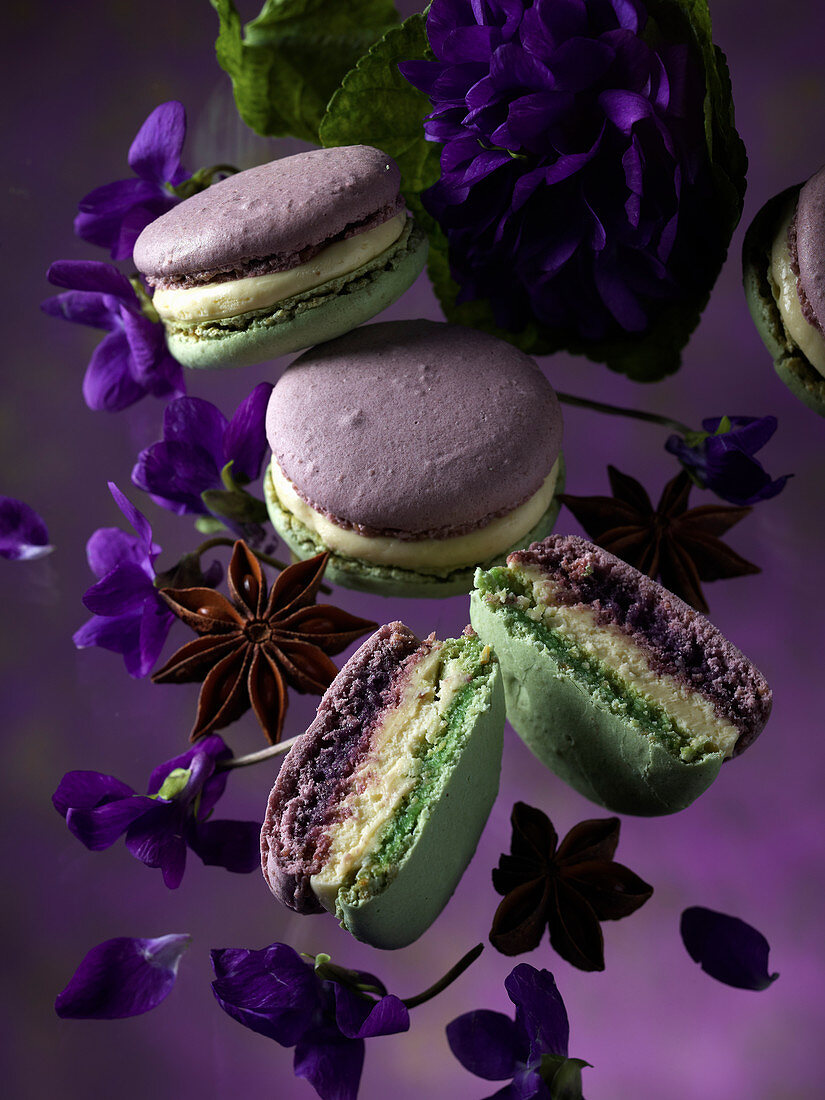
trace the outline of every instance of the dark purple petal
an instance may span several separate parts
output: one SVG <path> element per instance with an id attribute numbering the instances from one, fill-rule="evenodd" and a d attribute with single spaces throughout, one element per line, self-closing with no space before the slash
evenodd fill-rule
<path id="1" fill-rule="evenodd" d="M 109 243 L 102 239 L 106 234 L 110 237 L 119 233 L 121 220 L 134 208 L 157 201 L 158 195 L 157 185 L 142 179 L 124 179 L 105 184 L 88 193 L 78 203 L 79 214 L 75 221 L 75 230 L 78 236 L 93 243 L 109 247 Z M 94 234 L 100 239 L 93 239 L 90 234 Z"/>
<path id="2" fill-rule="evenodd" d="M 680 932 L 686 948 L 692 959 L 707 973 L 721 982 L 737 988 L 756 990 L 766 989 L 780 975 L 768 973 L 769 943 L 761 933 L 741 919 L 695 905 L 683 911 L 681 918 Z"/>
<path id="3" fill-rule="evenodd" d="M 260 822 L 225 820 L 209 820 L 193 826 L 187 834 L 187 844 L 207 866 L 222 866 L 229 871 L 237 873 L 250 873 L 260 868 Z"/>
<path id="4" fill-rule="evenodd" d="M 65 989 L 56 998 L 55 1009 L 59 1017 L 81 1019 L 116 1019 L 139 1015 L 157 1006 L 168 996 L 175 982 L 180 958 L 192 939 L 187 934 L 172 934 L 153 939 L 115 938 L 94 947 L 85 957 Z"/>
<path id="5" fill-rule="evenodd" d="M 551 973 L 546 970 L 537 970 L 528 964 L 518 964 L 505 981 L 505 987 L 511 1000 L 516 1006 L 516 1023 L 528 1042 L 529 1048 L 528 1062 L 533 1063 L 545 1053 L 568 1055 L 569 1025 L 566 1009 Z"/>
<path id="6" fill-rule="evenodd" d="M 446 1029 L 447 1039 L 452 1053 L 468 1071 L 487 1080 L 501 1080 L 513 1077 L 518 1062 L 526 1056 L 527 1047 L 513 1020 L 499 1012 L 484 1009 L 466 1013 L 450 1022 Z"/>
<path id="7" fill-rule="evenodd" d="M 226 772 L 213 775 L 215 762 L 231 758 L 232 753 L 219 735 L 213 734 L 200 740 L 185 752 L 165 762 L 154 769 L 149 779 L 148 790 L 151 795 L 157 793 L 170 773 L 176 769 L 188 770 L 192 769 L 198 771 L 198 780 L 197 789 L 189 792 L 192 796 L 214 781 L 219 783 L 219 793 L 213 797 L 206 808 L 202 808 L 202 815 L 211 810 L 225 786 L 227 778 Z"/>
<path id="8" fill-rule="evenodd" d="M 145 389 L 132 379 L 130 371 L 130 346 L 123 330 L 109 333 L 94 351 L 84 377 L 82 390 L 84 399 L 89 408 L 96 411 L 103 410 L 111 412 L 121 411 L 145 396 Z"/>
<path id="9" fill-rule="evenodd" d="M 54 548 L 48 544 L 48 531 L 42 518 L 25 502 L 10 497 L 0 496 L 0 557 L 9 560 L 32 560 L 50 553 Z"/>
<path id="10" fill-rule="evenodd" d="M 49 315 L 77 323 L 110 331 L 119 326 L 119 299 L 98 292 L 82 291 L 66 291 L 46 300 L 41 303 L 41 309 Z"/>
<path id="11" fill-rule="evenodd" d="M 161 869 L 165 885 L 172 890 L 180 885 L 185 869 L 187 845 L 183 835 L 183 814 L 180 807 L 172 803 L 148 799 L 152 805 L 130 825 L 126 837 L 126 847 L 134 857 L 150 867 Z"/>
<path id="12" fill-rule="evenodd" d="M 137 651 L 139 643 L 141 614 L 135 613 L 111 618 L 95 616 L 80 627 L 72 637 L 74 645 L 79 649 L 97 646 L 122 655 Z"/>
<path id="13" fill-rule="evenodd" d="M 233 474 L 236 478 L 251 482 L 259 476 L 263 460 L 269 449 L 265 429 L 265 415 L 270 395 L 273 387 L 268 383 L 260 383 L 238 406 L 227 428 L 223 438 L 223 455 L 225 461 L 233 461 Z"/>
<path id="14" fill-rule="evenodd" d="M 145 601 L 156 592 L 151 579 L 143 567 L 127 561 L 117 565 L 100 580 L 86 591 L 83 596 L 84 606 L 94 614 L 112 617 L 141 610 Z"/>
<path id="15" fill-rule="evenodd" d="M 135 822 L 154 807 L 155 803 L 146 796 L 133 794 L 123 798 L 106 802 L 94 808 L 86 809 L 69 809 L 66 814 L 66 823 L 70 831 L 78 839 L 91 851 L 100 851 L 109 848 Z"/>
<path id="16" fill-rule="evenodd" d="M 209 451 L 194 443 L 178 441 L 155 443 L 140 453 L 131 475 L 133 484 L 151 494 L 156 503 L 179 514 L 189 513 L 206 514 L 208 510 L 201 500 L 201 493 L 206 490 L 221 487 L 220 470 Z"/>
<path id="17" fill-rule="evenodd" d="M 186 119 L 184 107 L 180 102 L 172 100 L 164 103 L 155 108 L 143 123 L 130 148 L 128 155 L 128 162 L 133 171 L 141 178 L 158 183 L 169 181 L 177 183 L 180 172 L 180 159 L 186 132 Z"/>
<path id="18" fill-rule="evenodd" d="M 137 300 L 134 290 L 126 277 L 111 264 L 95 261 L 66 260 L 54 262 L 47 271 L 47 278 L 52 284 L 74 290 L 93 292 L 110 295 L 137 308 Z"/>
<path id="19" fill-rule="evenodd" d="M 336 1009 L 336 1022 L 343 1035 L 350 1039 L 363 1039 L 379 1035 L 387 1035 L 409 1030 L 409 1012 L 401 1000 L 393 995 L 387 995 L 374 1002 L 337 983 L 333 985 Z"/>
<path id="20" fill-rule="evenodd" d="M 138 648 L 136 652 L 124 655 L 127 671 L 136 678 L 144 678 L 151 672 L 159 657 L 175 619 L 174 615 L 155 593 L 152 598 L 147 598 L 143 606 L 140 619 Z"/>
<path id="21" fill-rule="evenodd" d="M 160 552 L 160 547 L 152 541 L 152 530 L 148 520 L 122 492 L 113 481 L 109 481 L 107 484 L 111 494 L 121 512 L 133 528 L 144 545 L 149 561 L 153 562 Z"/>
<path id="22" fill-rule="evenodd" d="M 363 1066 L 365 1046 L 364 1041 L 347 1039 L 334 1029 L 329 1027 L 308 1032 L 296 1044 L 293 1066 L 294 1075 L 308 1080 L 323 1100 L 356 1100 Z"/>
<path id="23" fill-rule="evenodd" d="M 163 441 L 168 442 L 173 441 L 191 444 L 196 444 L 210 453 L 216 466 L 220 468 L 224 463 L 224 435 L 229 424 L 226 418 L 215 405 L 203 399 L 192 397 L 175 399 L 168 404 L 164 412 L 163 423 Z"/>
<path id="24" fill-rule="evenodd" d="M 130 797 L 136 793 L 132 788 L 114 777 L 93 771 L 73 771 L 65 774 L 53 796 L 52 801 L 58 812 L 64 817 L 72 809 L 91 809 L 109 802 Z"/>

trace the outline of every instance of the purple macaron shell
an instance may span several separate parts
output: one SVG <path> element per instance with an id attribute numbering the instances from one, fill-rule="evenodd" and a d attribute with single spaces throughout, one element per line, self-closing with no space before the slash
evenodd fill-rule
<path id="1" fill-rule="evenodd" d="M 340 801 L 353 770 L 370 750 L 373 731 L 379 727 L 382 714 L 399 705 L 408 676 L 416 663 L 431 648 L 399 621 L 382 626 L 352 656 L 329 687 L 319 706 L 315 720 L 287 754 L 271 793 L 261 833 L 262 872 L 274 895 L 289 907 L 303 913 L 323 911 L 310 886 L 310 877 L 321 870 L 327 846 L 326 830 L 336 818 Z"/>
<path id="2" fill-rule="evenodd" d="M 707 698 L 721 716 L 741 731 L 735 750 L 736 755 L 753 742 L 765 725 L 771 710 L 772 695 L 765 678 L 745 656 L 727 640 L 711 622 L 672 593 L 622 560 L 580 537 L 554 535 L 508 556 L 508 565 L 537 566 L 560 586 L 556 599 L 562 605 L 586 604 L 593 611 L 600 626 L 616 626 L 644 652 L 651 667 Z"/>
<path id="3" fill-rule="evenodd" d="M 134 263 L 140 271 L 156 280 L 233 268 L 255 258 L 276 257 L 274 270 L 300 263 L 325 243 L 378 223 L 398 213 L 400 173 L 394 161 L 384 153 L 367 145 L 311 150 L 232 175 L 179 204 L 144 228 L 134 247 Z"/>
<path id="4" fill-rule="evenodd" d="M 801 307 L 806 320 L 817 328 L 825 336 L 825 166 L 803 185 L 799 194 L 796 214 L 792 226 L 791 246 Z"/>
<path id="5" fill-rule="evenodd" d="M 389 534 L 401 539 L 443 537 L 473 530 L 520 505 L 539 489 L 559 455 L 562 433 L 561 408 L 551 387 L 533 360 L 515 347 L 483 332 L 431 321 L 413 320 L 368 325 L 305 353 L 288 368 L 274 388 L 267 411 L 267 435 L 276 460 L 301 497 L 336 522 L 365 534 Z"/>

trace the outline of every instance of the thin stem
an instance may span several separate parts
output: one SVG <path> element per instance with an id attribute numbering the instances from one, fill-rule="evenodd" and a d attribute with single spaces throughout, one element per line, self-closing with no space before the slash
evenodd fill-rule
<path id="1" fill-rule="evenodd" d="M 451 984 L 478 958 L 484 949 L 484 945 L 480 943 L 473 948 L 438 981 L 424 992 L 411 998 L 403 999 L 403 1003 L 409 1009 L 424 1003 L 439 994 Z"/>
<path id="2" fill-rule="evenodd" d="M 562 403 L 585 408 L 608 414 L 628 417 L 658 424 L 670 428 L 683 434 L 694 431 L 679 421 L 653 413 L 604 403 L 557 391 L 557 396 Z"/>
<path id="3" fill-rule="evenodd" d="M 239 757 L 235 757 L 219 763 L 218 770 L 226 770 L 255 764 L 270 759 L 288 752 L 292 745 L 296 743 L 303 734 L 292 738 L 262 750 Z"/>
<path id="4" fill-rule="evenodd" d="M 194 553 L 200 556 L 208 550 L 218 547 L 233 547 L 236 540 L 227 536 L 215 536 L 206 540 L 195 549 Z M 281 571 L 288 567 L 284 562 L 250 546 L 248 547 L 257 559 Z M 326 594 L 331 594 L 332 590 L 330 586 L 322 583 L 319 587 Z"/>

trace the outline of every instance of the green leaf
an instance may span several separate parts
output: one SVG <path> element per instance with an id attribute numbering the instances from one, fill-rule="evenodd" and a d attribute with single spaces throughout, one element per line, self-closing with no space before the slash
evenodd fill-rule
<path id="1" fill-rule="evenodd" d="M 424 14 L 415 14 L 383 36 L 344 78 L 341 86 L 331 99 L 320 126 L 320 141 L 327 147 L 361 143 L 370 144 L 390 155 L 398 164 L 402 176 L 401 190 L 411 211 L 422 228 L 429 233 L 441 232 L 420 203 L 420 193 L 437 181 L 440 171 L 440 146 L 425 140 L 422 120 L 432 110 L 429 98 L 406 81 L 398 69 L 398 63 L 406 60 L 433 59 L 427 40 Z"/>
<path id="2" fill-rule="evenodd" d="M 194 526 L 199 533 L 207 535 L 213 535 L 219 533 L 226 532 L 228 527 L 219 520 L 210 516 L 198 516 L 195 521 Z"/>
<path id="3" fill-rule="evenodd" d="M 331 95 L 367 48 L 399 19 L 392 0 L 267 0 L 258 16 L 243 28 L 233 0 L 211 0 L 221 23 L 216 49 L 219 64 L 231 76 L 237 107 L 243 121 L 259 134 L 270 136 L 291 135 L 317 144 L 319 124 Z"/>
<path id="4" fill-rule="evenodd" d="M 540 1076 L 551 1089 L 552 1100 L 583 1100 L 582 1090 L 581 1069 L 591 1066 L 583 1059 L 571 1058 L 556 1054 L 543 1054 L 538 1071 Z"/>
<path id="5" fill-rule="evenodd" d="M 208 509 L 214 514 L 240 524 L 258 524 L 265 523 L 268 518 L 268 514 L 265 503 L 240 489 L 234 490 L 207 490 L 201 493 L 201 499 Z"/>

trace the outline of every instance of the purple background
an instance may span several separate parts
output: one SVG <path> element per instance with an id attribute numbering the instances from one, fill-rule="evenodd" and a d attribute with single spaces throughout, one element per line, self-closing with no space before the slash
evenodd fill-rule
<path id="1" fill-rule="evenodd" d="M 2 924 L 7 1096 L 134 1097 L 310 1097 L 313 1089 L 291 1076 L 291 1053 L 239 1027 L 218 1009 L 209 990 L 209 947 L 262 946 L 279 939 L 380 973 L 393 993 L 416 994 L 487 933 L 496 901 L 488 873 L 509 841 L 509 810 L 517 797 L 546 810 L 563 833 L 581 818 L 603 815 L 534 762 L 511 731 L 506 741 L 501 793 L 472 865 L 442 916 L 417 945 L 381 956 L 348 938 L 329 917 L 298 918 L 277 907 L 258 875 L 233 876 L 191 858 L 181 889 L 171 892 L 122 848 L 91 854 L 71 837 L 49 803 L 62 773 L 76 767 L 110 772 L 141 789 L 154 765 L 184 750 L 197 687 L 157 687 L 128 678 L 118 657 L 100 650 L 76 651 L 69 639 L 85 616 L 79 597 L 91 581 L 84 542 L 95 527 L 121 523 L 105 485 L 112 478 L 143 507 L 128 478 L 137 450 L 158 438 L 162 405 L 150 398 L 122 414 L 92 413 L 83 406 L 79 382 L 97 334 L 44 317 L 37 304 L 50 293 L 43 274 L 53 258 L 107 258 L 71 236 L 77 198 L 99 183 L 126 175 L 126 150 L 143 117 L 165 98 L 181 98 L 192 122 L 185 164 L 267 157 L 266 146 L 241 140 L 212 47 L 218 21 L 206 0 L 13 7 L 4 67 L 7 183 L 4 188 L 4 388 L 0 419 L 3 493 L 27 500 L 44 515 L 57 551 L 43 562 L 1 565 L 4 898 Z M 542 364 L 558 389 L 652 409 L 697 425 L 705 415 L 776 413 L 781 427 L 764 454 L 772 474 L 796 473 L 782 496 L 760 507 L 729 536 L 730 545 L 763 567 L 762 575 L 707 586 L 712 618 L 761 667 L 774 687 L 775 709 L 766 733 L 694 806 L 673 818 L 624 821 L 618 856 L 656 887 L 652 900 L 632 919 L 605 926 L 607 969 L 602 975 L 577 972 L 544 945 L 525 959 L 554 972 L 571 1018 L 571 1053 L 594 1064 L 584 1075 L 588 1100 L 640 1097 L 811 1100 L 822 1095 L 825 962 L 822 931 L 825 840 L 821 586 L 823 421 L 799 404 L 779 382 L 749 319 L 739 284 L 741 230 L 678 376 L 650 388 L 635 385 L 594 364 L 559 356 Z M 825 91 L 820 60 L 825 18 L 817 0 L 767 5 L 728 0 L 714 4 L 715 39 L 729 55 L 739 126 L 751 159 L 745 225 L 769 196 L 815 171 L 825 155 Z M 452 1017 L 474 1006 L 511 1010 L 501 983 L 513 964 L 488 947 L 481 959 L 446 995 L 414 1012 L 411 1034 L 369 1042 L 361 1097 L 483 1096 L 496 1090 L 461 1069 L 446 1047 L 443 1028 Z M 187 931 L 195 937 L 171 997 L 151 1014 L 123 1022 L 60 1022 L 52 1002 L 90 946 L 115 935 L 149 936 Z M 605 493 L 608 461 L 643 480 L 654 497 L 676 469 L 656 428 L 568 408 L 565 445 L 569 492 Z M 761 994 L 726 988 L 702 973 L 683 949 L 678 932 L 680 910 L 694 903 L 720 909 L 753 922 L 769 939 L 778 982 Z M 417 631 L 455 632 L 466 622 L 466 600 L 416 604 L 337 591 L 338 603 L 382 621 L 400 616 Z M 211 399 L 228 413 L 262 379 L 276 379 L 282 362 L 255 369 L 187 377 L 191 393 Z M 259 817 L 275 770 L 267 765 L 232 776 L 221 816 Z M 187 523 L 161 512 L 145 501 L 168 562 L 195 540 Z M 425 279 L 384 317 L 439 316 Z M 256 723 L 247 717 L 226 733 L 237 753 L 260 747 Z M 287 731 L 301 732 L 314 709 L 313 700 L 294 698 Z M 166 652 L 187 640 L 178 626 Z M 578 530 L 564 511 L 558 529 Z"/>

